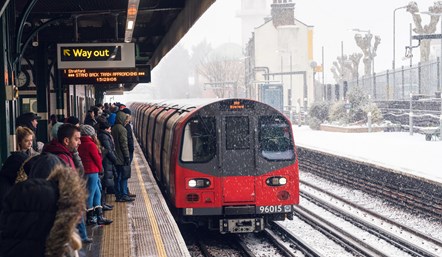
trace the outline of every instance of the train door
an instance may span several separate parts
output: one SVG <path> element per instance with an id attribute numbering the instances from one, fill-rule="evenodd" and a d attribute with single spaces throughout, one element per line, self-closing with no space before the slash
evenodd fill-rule
<path id="1" fill-rule="evenodd" d="M 252 124 L 253 120 L 250 116 L 238 114 L 232 115 L 222 115 L 220 130 L 221 134 L 220 151 L 220 163 L 223 185 L 223 201 L 227 203 L 255 202 L 255 162 L 254 153 L 255 151 L 254 132 Z"/>

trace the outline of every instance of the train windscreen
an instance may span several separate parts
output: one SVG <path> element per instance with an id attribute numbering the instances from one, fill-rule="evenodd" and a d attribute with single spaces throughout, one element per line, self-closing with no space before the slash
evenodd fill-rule
<path id="1" fill-rule="evenodd" d="M 291 128 L 284 118 L 280 116 L 262 116 L 259 120 L 259 151 L 262 156 L 268 160 L 291 160 L 295 157 L 294 148 L 291 138 L 290 130 Z"/>
<path id="2" fill-rule="evenodd" d="M 249 116 L 230 116 L 226 118 L 225 127 L 226 139 L 226 150 L 250 149 L 250 141 L 249 120 Z"/>
<path id="3" fill-rule="evenodd" d="M 201 163 L 210 161 L 215 155 L 216 151 L 216 131 L 215 126 L 216 126 L 214 117 L 197 117 L 188 121 L 185 127 L 184 132 L 182 148 L 181 155 L 181 162 L 188 162 Z"/>

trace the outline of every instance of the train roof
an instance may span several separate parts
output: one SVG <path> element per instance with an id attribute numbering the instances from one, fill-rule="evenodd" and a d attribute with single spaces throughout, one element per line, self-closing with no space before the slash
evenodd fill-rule
<path id="1" fill-rule="evenodd" d="M 252 101 L 263 105 L 267 105 L 267 104 L 254 100 L 250 99 L 240 98 L 193 98 L 189 99 L 179 99 L 159 100 L 155 100 L 143 102 L 137 102 L 133 104 L 144 104 L 155 105 L 159 107 L 177 109 L 185 111 L 191 111 L 210 104 L 227 100 L 243 100 Z"/>

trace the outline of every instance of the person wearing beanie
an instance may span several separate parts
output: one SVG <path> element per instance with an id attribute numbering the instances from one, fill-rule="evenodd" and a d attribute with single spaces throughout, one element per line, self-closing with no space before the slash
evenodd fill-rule
<path id="1" fill-rule="evenodd" d="M 79 120 L 79 119 L 74 116 L 71 116 L 66 119 L 66 123 L 73 124 L 71 125 L 79 126 L 80 121 Z"/>
<path id="2" fill-rule="evenodd" d="M 22 164 L 27 160 L 28 156 L 25 152 L 13 152 L 5 161 L 0 171 L 0 213 L 2 209 L 3 198 L 11 189 L 14 186 L 17 175 Z"/>
<path id="3" fill-rule="evenodd" d="M 56 122 L 52 127 L 51 132 L 51 140 L 55 139 L 56 137 L 57 139 L 57 133 L 60 126 L 64 124 L 65 123 L 60 122 Z"/>
<path id="4" fill-rule="evenodd" d="M 35 178 L 16 184 L 6 196 L 3 202 L 3 210 L 0 215 L 0 256 L 11 257 L 35 257 L 50 256 L 55 257 L 74 256 L 81 247 L 81 241 L 74 229 L 84 208 L 86 193 L 84 189 L 84 184 L 78 174 L 67 167 L 57 166 L 51 172 L 47 179 Z"/>
<path id="5" fill-rule="evenodd" d="M 99 177 L 99 173 L 103 171 L 100 145 L 95 130 L 91 125 L 80 125 L 81 137 L 81 144 L 78 149 L 79 155 L 82 161 L 84 168 L 86 179 L 86 186 L 88 194 L 86 205 L 87 209 L 86 215 L 87 213 L 86 225 L 92 225 L 96 224 L 101 225 L 107 225 L 112 223 L 112 221 L 103 217 L 103 208 L 101 204 L 101 186 Z"/>
<path id="6" fill-rule="evenodd" d="M 65 166 L 63 162 L 55 155 L 50 153 L 44 153 L 36 157 L 29 172 L 28 178 L 41 178 L 46 179 L 54 168 L 59 165 L 63 167 L 64 166 Z"/>

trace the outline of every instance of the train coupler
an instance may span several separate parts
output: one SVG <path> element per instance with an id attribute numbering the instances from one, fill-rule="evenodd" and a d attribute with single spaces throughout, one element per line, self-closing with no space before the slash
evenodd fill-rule
<path id="1" fill-rule="evenodd" d="M 220 233 L 224 234 L 227 233 L 242 233 L 259 232 L 263 230 L 264 230 L 264 219 L 262 218 L 252 218 L 250 219 L 222 219 L 219 221 L 220 227 Z"/>

